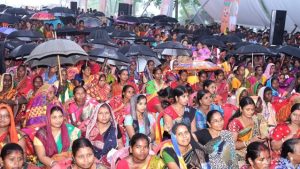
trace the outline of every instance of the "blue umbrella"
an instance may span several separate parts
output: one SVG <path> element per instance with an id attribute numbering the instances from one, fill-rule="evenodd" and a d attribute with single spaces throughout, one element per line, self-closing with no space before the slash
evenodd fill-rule
<path id="1" fill-rule="evenodd" d="M 58 19 L 49 21 L 44 21 L 44 25 L 45 23 L 52 24 L 54 27 L 55 30 L 57 28 L 57 24 L 59 24 L 59 23 L 63 26 L 64 25 L 62 21 L 57 17 L 56 18 Z"/>
<path id="2" fill-rule="evenodd" d="M 2 33 L 6 35 L 8 35 L 13 32 L 16 31 L 17 31 L 17 29 L 4 27 L 0 27 L 0 33 Z"/>

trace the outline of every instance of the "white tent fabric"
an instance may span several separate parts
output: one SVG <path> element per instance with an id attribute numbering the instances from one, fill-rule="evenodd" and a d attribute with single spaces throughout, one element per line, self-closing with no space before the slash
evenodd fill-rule
<path id="1" fill-rule="evenodd" d="M 290 32 L 294 29 L 294 25 L 296 24 L 300 26 L 300 19 L 296 18 L 300 15 L 300 10 L 296 8 L 300 7 L 300 1 L 290 0 L 275 0 L 277 1 L 271 0 L 240 0 L 239 10 L 237 18 L 237 25 L 245 25 L 253 27 L 269 27 L 271 18 L 270 18 L 272 10 L 286 10 L 287 12 L 286 20 L 285 29 Z M 207 12 L 215 21 L 220 22 L 223 11 L 224 4 L 224 0 L 200 0 L 200 3 L 204 5 L 204 8 Z"/>

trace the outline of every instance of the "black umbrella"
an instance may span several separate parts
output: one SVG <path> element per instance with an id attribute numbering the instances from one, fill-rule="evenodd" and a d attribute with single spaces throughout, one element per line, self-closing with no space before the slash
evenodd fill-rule
<path id="1" fill-rule="evenodd" d="M 205 39 L 200 42 L 209 46 L 213 46 L 224 47 L 225 46 L 223 42 L 218 40 L 214 38 L 210 38 L 212 39 Z"/>
<path id="2" fill-rule="evenodd" d="M 299 48 L 292 46 L 289 45 L 285 46 L 281 46 L 275 50 L 277 51 L 277 52 L 286 54 L 292 56 L 299 58 L 300 58 L 300 48 Z"/>
<path id="3" fill-rule="evenodd" d="M 150 42 L 155 42 L 156 40 L 152 37 L 138 37 L 135 41 L 135 43 L 139 43 Z"/>
<path id="4" fill-rule="evenodd" d="M 4 45 L 5 47 L 6 48 L 10 50 L 12 50 L 16 48 L 21 45 L 25 44 L 25 42 L 24 41 L 14 40 L 6 40 Z M 3 42 L 4 44 L 4 41 Z"/>
<path id="5" fill-rule="evenodd" d="M 5 10 L 4 9 L 3 13 L 15 15 L 28 15 L 29 14 L 25 9 L 21 8 L 9 8 Z"/>
<path id="6" fill-rule="evenodd" d="M 186 50 L 190 50 L 184 46 L 180 43 L 179 42 L 167 41 L 169 42 L 165 42 L 160 44 L 155 47 L 155 49 L 177 49 Z"/>
<path id="7" fill-rule="evenodd" d="M 105 48 L 114 48 L 116 49 L 120 47 L 115 43 L 108 39 L 95 39 L 91 41 L 90 44 L 94 44 L 101 45 Z"/>
<path id="8" fill-rule="evenodd" d="M 104 17 L 106 15 L 102 12 L 99 11 L 93 14 L 93 15 L 97 17 Z"/>
<path id="9" fill-rule="evenodd" d="M 235 51 L 234 50 L 234 54 L 245 55 L 257 55 L 272 54 L 270 50 L 269 49 L 262 46 L 258 44 L 251 44 L 249 45 L 243 46 L 239 48 Z"/>
<path id="10" fill-rule="evenodd" d="M 166 17 L 162 18 L 156 21 L 158 22 L 171 23 L 178 23 L 178 20 L 175 18 L 169 17 Z"/>
<path id="11" fill-rule="evenodd" d="M 39 32 L 35 31 L 33 31 L 20 30 L 18 31 L 13 32 L 7 36 L 7 39 L 18 39 L 22 41 L 29 41 L 40 40 L 44 39 L 43 35 Z"/>
<path id="12" fill-rule="evenodd" d="M 13 24 L 18 23 L 21 19 L 19 17 L 8 14 L 1 14 L 0 17 L 0 22 L 2 23 L 5 22 L 3 23 Z"/>
<path id="13" fill-rule="evenodd" d="M 89 33 L 82 31 L 79 30 L 75 28 L 71 27 L 63 27 L 65 28 L 58 29 L 56 30 L 56 34 L 59 36 L 70 36 L 81 35 L 85 35 L 89 34 Z"/>
<path id="14" fill-rule="evenodd" d="M 156 57 L 156 55 L 148 46 L 142 45 L 135 44 L 131 45 L 128 45 L 123 47 L 118 50 L 118 51 L 122 53 L 126 56 L 128 57 L 133 56 L 143 56 Z"/>
<path id="15" fill-rule="evenodd" d="M 143 23 L 150 24 L 154 23 L 154 20 L 152 18 L 148 17 L 139 17 L 138 19 L 140 23 Z"/>
<path id="16" fill-rule="evenodd" d="M 13 59 L 17 59 L 22 58 L 25 56 L 29 55 L 32 51 L 37 45 L 38 44 L 33 43 L 30 43 L 26 44 L 19 46 L 10 52 L 12 53 L 9 54 L 9 58 Z"/>
<path id="17" fill-rule="evenodd" d="M 76 18 L 73 16 L 67 16 L 63 17 L 61 16 L 59 17 L 62 22 L 64 25 L 68 25 L 70 23 L 75 24 L 76 22 Z"/>
<path id="18" fill-rule="evenodd" d="M 235 35 L 226 35 L 222 36 L 218 39 L 224 42 L 225 43 L 238 43 L 242 42 L 241 38 Z"/>
<path id="19" fill-rule="evenodd" d="M 252 43 L 248 42 L 239 42 L 241 43 L 237 43 L 232 46 L 234 47 L 232 48 L 237 49 L 243 46 L 249 45 Z"/>
<path id="20" fill-rule="evenodd" d="M 59 63 L 57 59 L 54 59 L 50 57 L 48 57 L 40 59 L 26 60 L 25 63 L 27 63 L 31 66 L 29 67 L 46 66 L 57 66 L 58 64 L 63 65 L 73 65 L 80 61 L 84 60 L 88 60 L 89 58 L 87 56 L 75 55 L 71 55 L 67 56 L 60 56 L 59 59 Z"/>
<path id="21" fill-rule="evenodd" d="M 175 32 L 179 34 L 179 33 L 186 34 L 190 33 L 187 29 L 181 28 L 177 28 L 176 30 L 175 28 L 173 32 Z"/>
<path id="22" fill-rule="evenodd" d="M 117 50 L 109 49 L 104 49 L 96 48 L 92 50 L 89 53 L 89 54 L 91 57 L 102 58 L 110 60 L 118 61 L 126 63 L 129 63 L 130 61 L 130 59 L 129 58 L 124 56 L 125 55 L 121 53 L 116 51 Z"/>
<path id="23" fill-rule="evenodd" d="M 119 23 L 123 23 L 132 24 L 139 23 L 140 22 L 138 18 L 133 16 L 119 16 L 116 21 Z"/>
<path id="24" fill-rule="evenodd" d="M 87 37 L 87 39 L 93 40 L 98 39 L 102 39 L 109 40 L 110 38 L 107 31 L 103 29 L 97 29 L 99 30 L 92 31 Z"/>
<path id="25" fill-rule="evenodd" d="M 155 47 L 155 51 L 161 53 L 163 55 L 180 56 L 189 56 L 190 54 L 190 49 L 187 48 L 180 43 L 178 42 L 169 41 L 158 45 Z"/>
<path id="26" fill-rule="evenodd" d="M 50 12 L 53 13 L 57 13 L 70 14 L 74 14 L 74 10 L 73 12 L 71 9 L 64 7 L 55 7 L 51 9 Z"/>
<path id="27" fill-rule="evenodd" d="M 111 36 L 115 38 L 121 38 L 130 39 L 134 39 L 136 38 L 136 34 L 134 32 L 126 31 L 119 31 L 115 30 L 112 34 Z"/>
<path id="28" fill-rule="evenodd" d="M 165 15 L 156 15 L 158 16 L 153 16 L 152 18 L 154 22 L 158 22 L 158 20 L 168 17 Z"/>

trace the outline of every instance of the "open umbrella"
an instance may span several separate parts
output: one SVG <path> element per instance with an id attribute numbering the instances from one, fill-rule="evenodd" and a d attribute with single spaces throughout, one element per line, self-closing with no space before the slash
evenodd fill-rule
<path id="1" fill-rule="evenodd" d="M 188 53 L 190 49 L 187 48 L 180 43 L 179 42 L 167 41 L 169 42 L 165 42 L 160 44 L 155 47 L 155 51 L 161 53 L 165 52 L 164 53 L 163 55 L 173 55 L 174 53 L 174 56 L 187 56 L 191 54 L 188 54 Z"/>
<path id="2" fill-rule="evenodd" d="M 163 49 L 161 53 L 161 55 L 177 56 L 190 56 L 192 53 L 187 50 L 173 49 Z"/>
<path id="3" fill-rule="evenodd" d="M 56 31 L 57 36 L 69 36 L 82 35 L 86 35 L 86 33 L 75 28 L 71 27 L 66 27 L 58 29 Z"/>
<path id="4" fill-rule="evenodd" d="M 19 59 L 24 57 L 25 56 L 29 55 L 32 51 L 37 45 L 38 44 L 33 43 L 29 43 L 27 44 L 21 45 L 16 48 L 10 52 L 9 57 L 9 58 L 14 59 Z"/>
<path id="5" fill-rule="evenodd" d="M 154 22 L 154 20 L 152 18 L 148 17 L 138 17 L 139 22 L 145 24 L 153 24 Z"/>
<path id="6" fill-rule="evenodd" d="M 35 20 L 39 20 L 43 21 L 50 20 L 54 20 L 57 18 L 51 13 L 43 12 L 39 12 L 34 14 L 30 17 L 30 19 Z"/>
<path id="7" fill-rule="evenodd" d="M 155 49 L 175 49 L 190 50 L 184 46 L 180 43 L 179 42 L 167 41 L 169 42 L 165 42 L 160 44 L 155 47 Z"/>
<path id="8" fill-rule="evenodd" d="M 103 46 L 101 47 L 103 48 L 109 48 L 118 49 L 119 47 L 118 45 L 113 42 L 109 39 L 94 39 L 96 40 L 92 40 L 89 44 L 94 44 Z"/>
<path id="9" fill-rule="evenodd" d="M 4 9 L 3 13 L 14 15 L 28 15 L 29 13 L 25 10 L 27 9 L 19 8 L 9 8 L 5 10 Z"/>
<path id="10" fill-rule="evenodd" d="M 74 12 L 70 9 L 69 8 L 61 7 L 55 7 L 51 9 L 50 12 L 51 13 L 53 13 L 55 17 L 56 16 L 64 16 L 62 17 L 71 16 L 75 16 Z"/>
<path id="11" fill-rule="evenodd" d="M 1 14 L 0 17 L 0 23 L 4 23 L 13 24 L 17 23 L 21 20 L 20 17 L 11 15 L 9 14 Z"/>
<path id="12" fill-rule="evenodd" d="M 129 63 L 130 61 L 130 59 L 129 58 L 124 56 L 122 53 L 115 51 L 117 50 L 110 49 L 106 49 L 108 48 L 104 49 L 96 48 L 92 50 L 89 53 L 89 54 L 91 57 L 102 58 L 109 60 L 119 61 L 120 62 Z"/>
<path id="13" fill-rule="evenodd" d="M 116 21 L 116 22 L 120 23 L 135 24 L 140 22 L 138 18 L 133 16 L 119 16 Z"/>
<path id="14" fill-rule="evenodd" d="M 44 39 L 43 35 L 40 32 L 34 31 L 19 30 L 14 32 L 13 32 L 7 36 L 7 39 L 17 39 L 23 41 L 27 41 L 42 40 Z"/>
<path id="15" fill-rule="evenodd" d="M 47 57 L 39 60 L 39 59 L 28 60 L 24 62 L 30 65 L 30 67 L 45 66 L 51 66 L 51 67 L 59 65 L 73 65 L 80 61 L 84 60 L 88 60 L 90 59 L 86 56 L 74 55 L 71 55 L 67 56 L 61 56 L 59 57 L 59 61 L 56 59 L 50 58 L 52 57 Z"/>
<path id="16" fill-rule="evenodd" d="M 162 63 L 155 57 L 139 56 L 137 57 L 132 57 L 132 60 L 135 60 L 137 64 L 137 70 L 138 72 L 142 72 L 144 71 L 148 61 L 150 60 L 154 61 L 155 65 L 159 65 Z"/>
<path id="17" fill-rule="evenodd" d="M 286 54 L 292 56 L 299 58 L 300 58 L 300 48 L 299 48 L 292 46 L 289 45 L 285 46 L 281 46 L 275 50 L 277 51 L 277 52 Z"/>
<path id="18" fill-rule="evenodd" d="M 235 35 L 224 35 L 222 36 L 218 39 L 225 43 L 238 43 L 242 42 L 241 38 Z"/>
<path id="19" fill-rule="evenodd" d="M 109 40 L 110 38 L 107 31 L 104 29 L 98 29 L 96 30 L 91 32 L 87 37 L 87 39 L 91 40 L 102 39 L 107 39 Z"/>
<path id="20" fill-rule="evenodd" d="M 24 41 L 14 40 L 6 40 L 5 42 L 3 41 L 0 43 L 4 43 L 4 47 L 10 50 L 12 50 L 16 48 L 21 45 L 25 44 L 25 42 Z"/>
<path id="21" fill-rule="evenodd" d="M 6 35 L 7 35 L 15 31 L 17 31 L 17 29 L 5 27 L 0 27 L 0 33 L 2 33 Z"/>
<path id="22" fill-rule="evenodd" d="M 201 41 L 202 43 L 207 45 L 210 46 L 224 47 L 225 45 L 223 42 L 213 38 L 209 39 L 205 39 Z"/>
<path id="23" fill-rule="evenodd" d="M 95 13 L 93 13 L 94 16 L 99 17 L 105 17 L 105 14 L 102 12 L 98 11 Z"/>
<path id="24" fill-rule="evenodd" d="M 162 18 L 158 20 L 157 21 L 157 22 L 170 23 L 178 23 L 178 20 L 175 18 L 169 17 L 166 17 Z"/>
<path id="25" fill-rule="evenodd" d="M 175 70 L 200 70 L 209 71 L 213 71 L 221 69 L 222 68 L 217 65 L 211 62 L 207 61 L 191 61 L 189 62 L 183 63 L 179 63 L 175 68 Z"/>
<path id="26" fill-rule="evenodd" d="M 148 46 L 142 45 L 135 44 L 131 45 L 125 46 L 119 49 L 119 52 L 123 53 L 124 55 L 128 57 L 135 56 L 141 56 L 156 57 L 156 55 Z"/>
<path id="27" fill-rule="evenodd" d="M 155 42 L 156 40 L 152 37 L 138 37 L 137 39 L 136 37 L 135 43 L 139 43 L 150 42 Z"/>

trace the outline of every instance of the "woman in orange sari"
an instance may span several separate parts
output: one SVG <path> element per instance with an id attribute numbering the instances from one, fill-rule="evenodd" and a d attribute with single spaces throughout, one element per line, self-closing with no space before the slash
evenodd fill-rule
<path id="1" fill-rule="evenodd" d="M 97 83 L 92 87 L 87 90 L 87 94 L 93 98 L 100 102 L 104 102 L 108 100 L 110 97 L 111 87 L 106 81 L 106 76 L 105 74 L 101 74 L 99 78 L 99 82 Z"/>
<path id="2" fill-rule="evenodd" d="M 25 134 L 20 131 L 16 129 L 13 112 L 11 108 L 8 104 L 5 104 L 1 103 L 0 106 L 0 125 L 1 123 L 0 132 L 0 150 L 8 143 L 16 143 L 20 145 L 23 149 L 24 150 L 26 150 L 25 138 Z"/>
<path id="3" fill-rule="evenodd" d="M 12 101 L 16 98 L 16 91 L 13 87 L 13 79 L 12 75 L 8 73 L 4 73 L 1 77 L 0 86 L 0 101 L 3 102 L 10 104 L 14 104 L 13 103 Z"/>
<path id="4" fill-rule="evenodd" d="M 122 94 L 123 87 L 126 85 L 129 85 L 133 87 L 134 88 L 136 93 L 139 93 L 139 91 L 136 85 L 136 84 L 133 83 L 129 81 L 129 73 L 127 69 L 123 69 L 118 72 L 118 81 L 117 81 L 112 84 L 112 97 L 117 96 L 123 95 Z"/>

